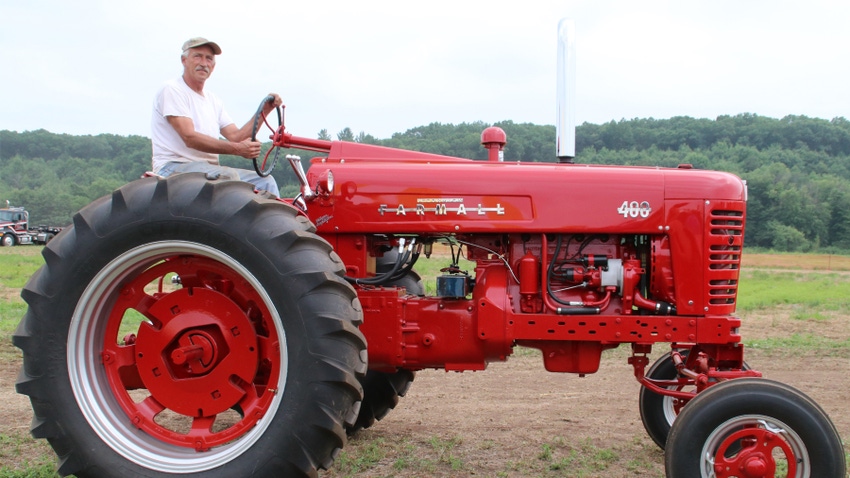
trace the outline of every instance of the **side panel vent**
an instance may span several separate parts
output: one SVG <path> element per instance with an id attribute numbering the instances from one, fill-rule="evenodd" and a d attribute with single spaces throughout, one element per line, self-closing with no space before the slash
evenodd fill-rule
<path id="1" fill-rule="evenodd" d="M 745 215 L 743 203 L 733 202 L 713 204 L 714 208 L 708 212 L 706 243 L 706 262 L 708 269 L 706 275 L 707 285 L 706 289 L 707 293 L 706 302 L 709 306 L 711 313 L 724 314 L 731 314 L 735 310 L 744 231 Z"/>

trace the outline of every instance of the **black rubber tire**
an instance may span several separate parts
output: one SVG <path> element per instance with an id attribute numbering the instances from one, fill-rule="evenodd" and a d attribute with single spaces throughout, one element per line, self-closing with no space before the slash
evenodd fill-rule
<path id="1" fill-rule="evenodd" d="M 293 208 L 265 194 L 256 194 L 249 183 L 225 180 L 213 181 L 200 174 L 187 173 L 164 178 L 146 178 L 129 184 L 87 206 L 74 217 L 73 225 L 43 248 L 45 265 L 31 278 L 21 293 L 29 307 L 12 340 L 23 352 L 23 368 L 15 388 L 30 397 L 34 413 L 31 431 L 34 437 L 47 439 L 60 458 L 58 473 L 83 477 L 248 476 L 318 476 L 317 468 L 328 468 L 346 441 L 345 428 L 355 420 L 363 394 L 358 380 L 367 370 L 365 339 L 357 328 L 363 317 L 355 291 L 343 278 L 344 266 L 329 244 L 314 233 L 314 226 Z M 88 344 L 91 360 L 71 342 L 79 330 L 103 328 L 108 310 L 129 276 L 140 276 L 146 264 L 161 263 L 163 257 L 182 257 L 186 254 L 214 260 L 230 267 L 262 297 L 260 305 L 268 310 L 276 332 L 280 353 L 266 353 L 280 364 L 277 382 L 268 382 L 273 401 L 255 427 L 222 445 L 203 452 L 170 444 L 133 426 L 117 402 L 116 390 L 97 377 L 103 340 L 94 339 Z M 71 369 L 92 377 L 88 383 L 69 373 Z M 135 269 L 121 269 L 136 258 L 141 257 Z M 147 256 L 133 254 L 146 249 L 157 253 Z M 117 270 L 120 274 L 102 278 L 107 270 Z"/>
<path id="2" fill-rule="evenodd" d="M 375 422 L 384 418 L 399 403 L 399 398 L 405 396 L 415 377 L 415 372 L 403 369 L 393 373 L 387 373 L 373 370 L 369 370 L 361 380 L 364 393 L 364 398 L 358 415 L 354 424 L 348 428 L 347 433 L 352 435 L 361 430 L 372 426 Z"/>
<path id="3" fill-rule="evenodd" d="M 420 275 L 415 270 L 411 270 L 404 276 L 388 285 L 401 287 L 405 287 L 408 294 L 420 296 L 424 295 L 425 288 Z M 399 253 L 397 247 L 386 252 L 380 257 L 376 258 L 376 272 L 380 274 L 390 271 L 397 260 Z"/>
<path id="4" fill-rule="evenodd" d="M 639 407 L 642 423 L 650 438 L 663 450 L 672 424 L 675 419 L 675 412 L 674 408 L 675 401 L 672 397 L 662 396 L 642 386 L 639 393 Z M 658 380 L 671 380 L 676 378 L 678 374 L 671 356 L 671 352 L 668 352 L 655 361 L 645 373 L 647 378 Z"/>
<path id="5" fill-rule="evenodd" d="M 16 239 L 14 235 L 9 233 L 7 233 L 0 236 L 0 244 L 4 247 L 11 247 L 16 245 L 17 243 Z"/>
<path id="6" fill-rule="evenodd" d="M 371 370 L 360 380 L 364 391 L 364 398 L 356 421 L 347 431 L 350 436 L 361 430 L 370 427 L 377 421 L 382 419 L 393 409 L 397 406 L 400 397 L 404 397 L 415 378 L 415 372 L 408 370 L 402 369 L 394 373 L 390 373 Z M 408 274 L 396 281 L 391 285 L 405 287 L 408 294 L 415 295 L 424 295 L 424 286 L 420 276 L 412 269 Z M 376 271 L 379 273 L 391 270 L 398 257 L 397 248 L 387 252 L 376 260 Z"/>
<path id="7" fill-rule="evenodd" d="M 720 383 L 697 395 L 682 411 L 673 423 L 665 449 L 665 469 L 667 478 L 688 478 L 714 476 L 714 465 L 707 459 L 716 455 L 725 438 L 745 428 L 755 433 L 766 430 L 777 430 L 775 436 L 769 440 L 759 440 L 757 445 L 767 450 L 764 454 L 769 455 L 779 441 L 796 449 L 790 458 L 799 463 L 797 476 L 805 478 L 846 478 L 845 454 L 839 435 L 829 418 L 817 404 L 801 392 L 787 385 L 760 378 L 741 378 Z M 722 470 L 725 476 L 740 475 L 738 470 Z M 735 447 L 736 452 L 741 452 L 740 439 Z"/>
<path id="8" fill-rule="evenodd" d="M 676 417 L 676 408 L 681 408 L 672 397 L 659 395 L 642 386 L 639 393 L 639 407 L 641 419 L 645 429 L 652 440 L 663 450 L 673 422 Z M 655 361 L 646 372 L 646 376 L 651 379 L 662 380 L 671 380 L 676 378 L 678 374 L 671 356 L 671 352 L 668 352 Z M 690 350 L 679 350 L 684 359 L 688 358 Z M 747 370 L 751 369 L 745 361 L 742 369 Z M 691 387 L 694 391 L 696 387 Z"/>

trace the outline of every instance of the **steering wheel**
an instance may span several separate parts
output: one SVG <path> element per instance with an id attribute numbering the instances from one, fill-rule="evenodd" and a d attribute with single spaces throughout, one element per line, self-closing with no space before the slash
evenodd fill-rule
<path id="1" fill-rule="evenodd" d="M 260 157 L 252 159 L 254 169 L 260 177 L 267 177 L 272 171 L 276 164 L 281 147 L 274 146 L 274 142 L 282 124 L 282 116 L 281 107 L 277 106 L 275 110 L 277 114 L 278 123 L 276 128 L 269 124 L 265 114 L 263 114 L 264 105 L 274 101 L 274 97 L 269 95 L 261 102 L 254 117 L 251 136 L 251 141 L 257 141 L 257 134 L 263 122 L 273 133 L 271 137 L 273 141 L 272 145 L 265 154 L 262 161 L 258 161 Z M 270 158 L 272 151 L 274 151 L 274 155 Z"/>

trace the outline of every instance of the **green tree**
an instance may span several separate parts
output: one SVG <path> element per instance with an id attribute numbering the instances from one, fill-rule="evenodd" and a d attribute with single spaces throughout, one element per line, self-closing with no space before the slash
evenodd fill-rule
<path id="1" fill-rule="evenodd" d="M 685 162 L 699 169 L 715 169 L 732 172 L 749 181 L 746 245 L 787 250 L 821 249 L 850 251 L 850 121 L 842 117 L 828 120 L 792 115 L 777 119 L 747 113 L 719 116 L 715 119 L 680 117 L 666 119 L 640 118 L 597 124 L 583 123 L 576 128 L 576 163 L 674 167 Z M 18 132 L 2 130 L 0 134 L 0 201 L 7 199 L 30 210 L 37 222 L 67 223 L 75 210 L 126 182 L 134 180 L 150 167 L 151 148 L 149 139 L 141 136 L 93 135 L 76 136 L 51 133 L 45 130 Z M 480 143 L 481 132 L 490 125 L 502 128 L 508 136 L 503 155 L 506 161 L 555 161 L 555 126 L 518 123 L 509 120 L 491 124 L 480 122 L 454 124 L 432 123 L 394 134 L 382 140 L 362 131 L 356 136 L 349 127 L 336 134 L 338 139 L 479 160 L 487 159 L 487 153 Z M 324 153 L 291 149 L 277 151 L 279 163 L 272 173 L 283 191 L 297 191 L 297 182 L 284 156 L 290 153 L 302 157 L 305 162 Z M 222 156 L 221 163 L 250 169 L 251 163 L 241 157 Z M 331 142 L 331 136 L 325 128 L 318 133 L 319 138 Z M 268 142 L 263 147 L 264 154 L 272 146 Z"/>
<path id="2" fill-rule="evenodd" d="M 354 134 L 352 130 L 348 127 L 345 127 L 344 129 L 337 133 L 337 136 L 338 140 L 342 141 L 346 141 L 353 142 L 355 138 L 354 139 Z"/>

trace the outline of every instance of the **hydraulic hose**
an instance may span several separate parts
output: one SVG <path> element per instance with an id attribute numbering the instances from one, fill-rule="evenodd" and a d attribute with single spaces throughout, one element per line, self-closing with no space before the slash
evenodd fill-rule
<path id="1" fill-rule="evenodd" d="M 398 279 L 410 271 L 419 255 L 420 252 L 412 253 L 413 247 L 415 243 L 415 239 L 412 240 L 406 251 L 404 245 L 403 237 L 400 241 L 398 257 L 391 270 L 376 276 L 369 278 L 356 278 L 345 276 L 345 280 L 356 285 L 368 285 L 377 286 L 385 284 Z"/>

